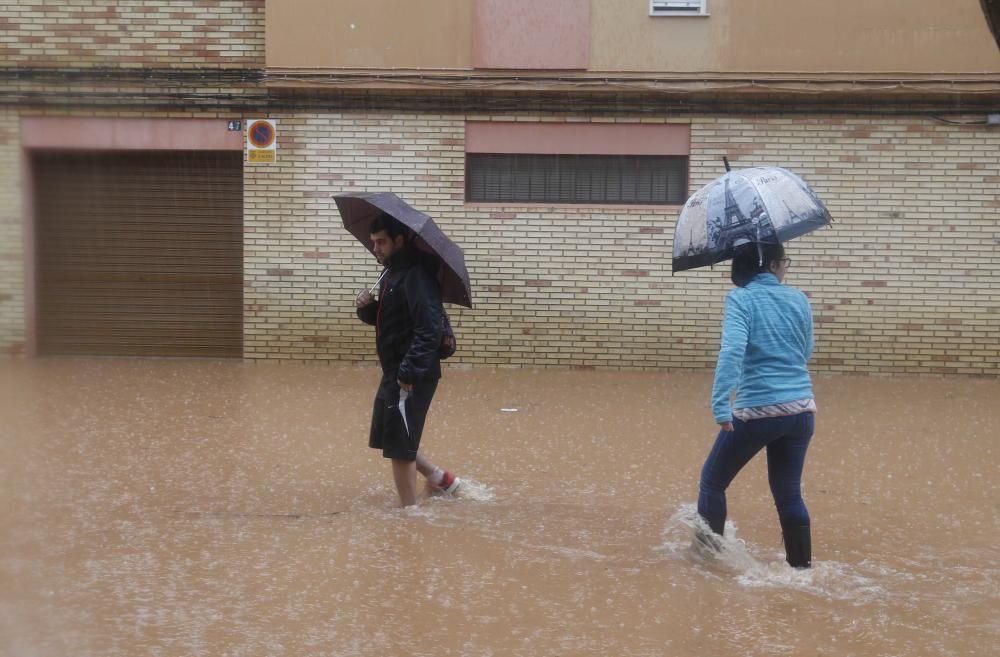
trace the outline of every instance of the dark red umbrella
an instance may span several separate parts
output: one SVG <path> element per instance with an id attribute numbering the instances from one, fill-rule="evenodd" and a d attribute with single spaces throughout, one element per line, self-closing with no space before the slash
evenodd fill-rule
<path id="1" fill-rule="evenodd" d="M 373 193 L 355 193 L 336 195 L 334 197 L 345 227 L 372 252 L 373 248 L 370 235 L 370 226 L 379 212 L 386 212 L 414 232 L 412 245 L 429 256 L 428 260 L 435 265 L 437 279 L 441 285 L 443 301 L 472 308 L 470 279 L 465 264 L 463 250 L 446 236 L 429 216 L 417 210 L 389 191 Z"/>

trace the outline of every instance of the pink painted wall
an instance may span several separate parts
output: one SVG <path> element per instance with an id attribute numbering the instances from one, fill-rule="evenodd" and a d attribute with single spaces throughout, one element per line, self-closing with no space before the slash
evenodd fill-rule
<path id="1" fill-rule="evenodd" d="M 487 122 L 467 122 L 466 127 L 466 151 L 476 153 L 586 154 L 597 155 L 688 155 L 690 150 L 690 126 L 686 124 L 671 124 L 649 125 L 641 124 L 543 123 Z"/>
<path id="2" fill-rule="evenodd" d="M 242 150 L 244 145 L 243 131 L 228 131 L 226 119 L 131 119 L 44 117 L 25 117 L 21 125 L 23 147 L 27 149 L 95 149 L 118 150 Z"/>
<path id="3" fill-rule="evenodd" d="M 475 0 L 473 23 L 473 67 L 478 68 L 515 69 L 587 69 L 589 64 L 590 22 L 590 0 Z"/>

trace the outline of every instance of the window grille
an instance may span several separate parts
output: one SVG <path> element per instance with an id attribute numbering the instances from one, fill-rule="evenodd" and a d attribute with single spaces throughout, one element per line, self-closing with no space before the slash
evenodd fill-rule
<path id="1" fill-rule="evenodd" d="M 680 205 L 685 202 L 687 192 L 688 156 L 624 155 L 577 155 L 468 153 L 466 159 L 466 201 L 477 202 L 615 204 L 659 204 Z"/>

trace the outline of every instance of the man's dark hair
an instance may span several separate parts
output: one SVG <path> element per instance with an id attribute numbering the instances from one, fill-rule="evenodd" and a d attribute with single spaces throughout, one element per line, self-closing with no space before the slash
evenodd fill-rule
<path id="1" fill-rule="evenodd" d="M 736 247 L 731 270 L 731 280 L 736 286 L 744 287 L 759 273 L 768 271 L 771 262 L 785 258 L 784 247 L 779 243 L 760 243 L 760 252 L 758 248 L 758 243 L 749 242 Z"/>
<path id="2" fill-rule="evenodd" d="M 409 229 L 394 217 L 383 211 L 376 216 L 371 225 L 369 233 L 374 234 L 384 230 L 391 240 L 401 235 L 408 239 L 410 233 Z"/>

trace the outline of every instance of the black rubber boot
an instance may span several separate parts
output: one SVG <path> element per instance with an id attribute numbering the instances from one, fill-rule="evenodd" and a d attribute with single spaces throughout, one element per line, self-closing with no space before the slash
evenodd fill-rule
<path id="1" fill-rule="evenodd" d="M 704 516 L 700 516 L 703 521 L 710 526 L 711 532 L 706 532 L 703 528 L 699 527 L 695 528 L 694 535 L 696 548 L 705 555 L 713 555 L 722 551 L 722 543 L 719 537 L 724 535 L 724 521 L 710 520 Z"/>
<path id="2" fill-rule="evenodd" d="M 783 527 L 782 531 L 787 563 L 794 568 L 806 569 L 811 567 L 811 540 L 810 525 L 805 526 Z"/>

